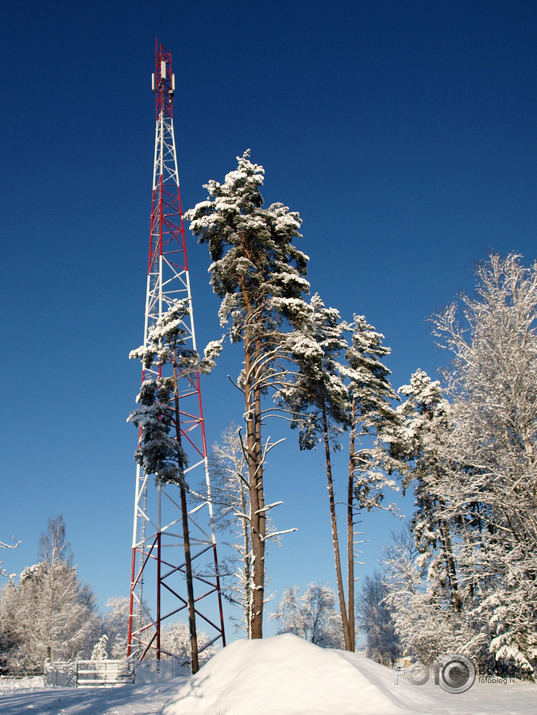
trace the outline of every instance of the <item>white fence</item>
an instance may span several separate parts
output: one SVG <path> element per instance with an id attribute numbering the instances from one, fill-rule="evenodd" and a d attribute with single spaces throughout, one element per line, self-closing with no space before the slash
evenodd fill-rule
<path id="1" fill-rule="evenodd" d="M 150 659 L 135 663 L 129 660 L 85 660 L 46 662 L 44 673 L 44 687 L 112 687 L 135 682 L 140 684 L 163 681 L 180 676 L 186 677 L 190 676 L 190 669 L 188 665 L 184 665 L 177 659 L 157 660 Z"/>
<path id="2" fill-rule="evenodd" d="M 46 687 L 113 687 L 134 682 L 134 676 L 133 663 L 126 660 L 80 660 L 64 662 L 49 662 L 45 664 L 44 682 Z"/>
<path id="3" fill-rule="evenodd" d="M 76 687 L 112 687 L 134 682 L 134 672 L 132 662 L 125 660 L 92 660 L 84 661 L 80 660 L 75 662 L 76 668 Z"/>

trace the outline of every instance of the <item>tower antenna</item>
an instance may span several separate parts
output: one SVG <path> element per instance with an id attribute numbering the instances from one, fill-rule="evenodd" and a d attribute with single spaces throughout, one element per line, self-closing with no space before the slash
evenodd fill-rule
<path id="1" fill-rule="evenodd" d="M 187 459 L 182 481 L 165 483 L 148 473 L 139 464 L 136 472 L 128 640 L 127 655 L 133 659 L 179 657 L 163 641 L 163 625 L 170 623 L 173 616 L 182 615 L 188 622 L 191 648 L 190 657 L 181 661 L 190 663 L 193 673 L 199 668 L 198 654 L 218 640 L 225 647 L 225 638 L 221 591 L 217 554 L 199 374 L 194 367 L 179 373 L 174 392 L 177 438 Z M 156 129 L 143 346 L 148 348 L 151 331 L 163 315 L 179 300 L 188 307 L 180 325 L 187 348 L 197 351 L 173 123 L 173 99 L 175 87 L 171 53 L 157 42 L 155 68 L 151 83 L 156 99 Z M 145 364 L 142 370 L 142 381 L 165 379 L 167 366 L 155 357 L 150 365 Z M 189 487 L 195 490 L 201 482 L 205 485 L 207 499 L 193 499 Z M 198 623 L 207 631 L 207 639 L 200 645 L 198 638 Z"/>

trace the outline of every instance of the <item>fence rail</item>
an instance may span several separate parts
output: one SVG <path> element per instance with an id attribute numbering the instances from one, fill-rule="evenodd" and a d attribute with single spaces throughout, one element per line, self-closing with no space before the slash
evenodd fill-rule
<path id="1" fill-rule="evenodd" d="M 132 662 L 124 660 L 89 660 L 87 661 L 76 661 L 76 683 L 77 687 L 112 687 L 134 682 L 134 671 Z"/>
<path id="2" fill-rule="evenodd" d="M 177 659 L 170 659 L 158 661 L 149 659 L 141 662 L 134 662 L 130 660 L 83 660 L 46 662 L 44 672 L 44 681 L 45 687 L 113 687 L 130 683 L 146 683 L 157 682 L 176 677 L 189 677 L 190 669 Z"/>
<path id="3" fill-rule="evenodd" d="M 134 666 L 131 661 L 123 660 L 79 660 L 77 661 L 67 661 L 47 662 L 45 666 L 44 681 L 46 687 L 112 687 L 134 682 Z"/>

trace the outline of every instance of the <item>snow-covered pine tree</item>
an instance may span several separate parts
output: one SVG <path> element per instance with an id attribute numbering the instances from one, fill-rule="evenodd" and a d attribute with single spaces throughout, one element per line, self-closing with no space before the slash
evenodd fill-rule
<path id="1" fill-rule="evenodd" d="M 402 423 L 394 428 L 390 446 L 392 456 L 402 475 L 404 490 L 412 488 L 415 500 L 415 510 L 410 523 L 410 535 L 397 539 L 385 564 L 390 575 L 387 602 L 391 605 L 399 636 L 406 653 L 416 655 L 428 665 L 448 651 L 461 652 L 483 667 L 483 649 L 487 639 L 483 623 L 472 612 L 472 589 L 467 587 L 474 576 L 462 566 L 461 557 L 467 507 L 457 497 L 458 483 L 472 478 L 471 472 L 460 458 L 453 440 L 454 426 L 452 406 L 445 397 L 438 381 L 434 381 L 421 369 L 412 375 L 410 384 L 400 388 L 400 392 L 408 399 L 397 409 Z M 409 539 L 414 541 L 411 549 L 408 544 Z"/>
<path id="2" fill-rule="evenodd" d="M 208 345 L 203 359 L 192 349 L 187 347 L 187 332 L 183 321 L 189 310 L 188 299 L 172 301 L 167 310 L 149 330 L 147 343 L 130 353 L 131 359 L 140 359 L 147 369 L 154 364 L 171 366 L 171 375 L 157 379 L 144 380 L 137 400 L 139 407 L 132 411 L 127 419 L 140 429 L 140 438 L 136 458 L 146 473 L 155 475 L 157 481 L 165 484 L 176 483 L 180 491 L 181 516 L 185 557 L 185 573 L 187 589 L 189 620 L 192 648 L 192 672 L 196 673 L 199 669 L 194 596 L 187 499 L 188 486 L 185 477 L 185 470 L 187 466 L 187 456 L 182 446 L 179 385 L 181 378 L 195 375 L 196 372 L 209 372 L 214 365 L 214 360 L 220 351 L 221 345 L 216 340 Z"/>
<path id="3" fill-rule="evenodd" d="M 462 463 L 454 457 L 452 446 L 453 434 L 453 420 L 451 406 L 443 394 L 439 382 L 433 380 L 423 371 L 419 369 L 412 375 L 410 384 L 400 388 L 399 392 L 408 398 L 397 410 L 402 423 L 394 427 L 392 440 L 390 446 L 395 464 L 399 460 L 399 468 L 404 477 L 404 489 L 413 483 L 416 509 L 412 519 L 412 528 L 420 558 L 421 566 L 428 564 L 429 582 L 436 584 L 437 596 L 443 599 L 445 608 L 460 613 L 462 605 L 453 543 L 458 515 L 450 512 L 450 486 L 460 473 Z"/>
<path id="4" fill-rule="evenodd" d="M 386 445 L 399 418 L 391 404 L 397 397 L 389 382 L 390 373 L 381 360 L 390 353 L 390 349 L 382 345 L 383 336 L 367 323 L 364 317 L 355 315 L 353 325 L 342 322 L 337 309 L 327 308 L 316 293 L 310 300 L 308 317 L 300 331 L 289 336 L 289 345 L 297 366 L 296 378 L 280 390 L 280 398 L 292 411 L 294 416 L 291 426 L 299 428 L 299 444 L 302 449 L 310 449 L 321 443 L 324 449 L 337 585 L 346 649 L 355 650 L 355 606 L 354 589 L 355 537 L 354 528 L 357 509 L 388 508 L 382 505 L 386 487 L 397 488 L 396 483 L 384 471 L 394 467 L 387 454 Z M 340 552 L 331 451 L 340 448 L 339 436 L 350 426 L 349 467 L 347 485 L 347 593 L 345 597 Z M 345 338 L 345 332 L 351 332 L 351 345 Z"/>
<path id="5" fill-rule="evenodd" d="M 213 263 L 210 268 L 212 289 L 222 300 L 219 313 L 222 326 L 227 326 L 231 341 L 243 343 L 244 365 L 237 384 L 244 397 L 245 413 L 244 455 L 247 463 L 252 557 L 252 585 L 251 638 L 261 638 L 265 592 L 265 546 L 267 538 L 264 475 L 265 460 L 271 444 L 263 439 L 263 424 L 267 413 L 263 406 L 263 397 L 286 378 L 284 338 L 286 332 L 301 323 L 304 311 L 303 294 L 308 291 L 309 285 L 305 277 L 308 258 L 293 245 L 293 239 L 299 237 L 300 217 L 281 203 L 275 203 L 264 209 L 260 189 L 264 176 L 264 167 L 251 163 L 248 150 L 238 161 L 237 169 L 227 174 L 223 185 L 211 179 L 207 185 L 208 198 L 184 214 L 191 223 L 191 229 L 201 243 L 207 243 Z"/>
<path id="6" fill-rule="evenodd" d="M 370 510 L 374 508 L 393 509 L 395 505 L 383 506 L 386 489 L 397 489 L 396 483 L 386 475 L 395 467 L 388 455 L 387 445 L 400 420 L 392 404 L 398 398 L 389 381 L 390 372 L 381 361 L 392 351 L 381 343 L 385 337 L 368 324 L 364 316 L 354 315 L 353 323 L 349 327 L 351 334 L 351 342 L 345 353 L 345 364 L 340 370 L 347 379 L 351 405 L 347 499 L 347 601 L 349 628 L 352 651 L 355 648 L 355 532 L 356 512 L 363 509 Z"/>
<path id="7" fill-rule="evenodd" d="M 403 655 L 415 657 L 429 667 L 450 652 L 457 652 L 467 656 L 481 670 L 486 668 L 486 659 L 481 658 L 488 641 L 486 630 L 481 631 L 482 622 L 477 622 L 471 612 L 463 610 L 457 612 L 447 608 L 437 579 L 433 573 L 433 582 L 428 579 L 429 569 L 417 549 L 412 531 L 408 530 L 393 535 L 393 541 L 385 549 L 383 561 L 383 581 L 388 589 L 384 601 L 390 610 Z"/>
<path id="8" fill-rule="evenodd" d="M 288 588 L 284 593 L 277 610 L 271 614 L 270 619 L 278 621 L 279 625 L 278 634 L 292 633 L 321 647 L 332 648 L 341 648 L 343 644 L 341 621 L 341 617 L 335 607 L 335 594 L 331 588 L 312 583 L 302 592 L 298 586 Z"/>
<path id="9" fill-rule="evenodd" d="M 341 375 L 340 356 L 348 346 L 343 334 L 346 325 L 341 321 L 339 311 L 333 308 L 326 308 L 319 294 L 314 294 L 310 301 L 307 321 L 303 323 L 301 330 L 288 336 L 288 345 L 297 367 L 293 381 L 281 387 L 278 398 L 292 413 L 291 427 L 298 428 L 300 449 L 315 449 L 318 443 L 323 445 L 328 494 L 337 588 L 345 646 L 346 650 L 354 650 L 354 637 L 351 633 L 345 595 L 340 548 L 331 452 L 340 448 L 339 437 L 344 429 L 350 425 L 351 409 L 348 390 Z"/>
<path id="10" fill-rule="evenodd" d="M 108 644 L 109 638 L 107 634 L 103 634 L 99 639 L 95 645 L 92 650 L 91 656 L 91 660 L 105 660 L 109 659 Z"/>

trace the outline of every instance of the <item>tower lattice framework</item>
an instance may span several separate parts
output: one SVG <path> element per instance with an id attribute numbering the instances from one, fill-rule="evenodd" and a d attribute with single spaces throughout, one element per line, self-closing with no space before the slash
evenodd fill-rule
<path id="1" fill-rule="evenodd" d="M 181 444 L 188 457 L 188 465 L 184 473 L 185 481 L 194 488 L 204 482 L 208 500 L 189 499 L 187 520 L 189 537 L 187 546 L 184 536 L 184 512 L 178 484 L 160 484 L 139 465 L 136 471 L 128 643 L 128 656 L 137 659 L 177 654 L 166 649 L 161 641 L 162 627 L 177 620 L 188 622 L 189 601 L 186 579 L 186 558 L 190 558 L 193 572 L 194 602 L 197 629 L 208 634 L 203 648 L 218 641 L 225 645 L 222 602 L 210 491 L 210 482 L 199 373 L 189 372 L 181 376 L 178 388 Z M 144 331 L 144 346 L 148 345 L 149 331 L 176 300 L 188 300 L 189 312 L 182 320 L 188 347 L 196 350 L 194 322 L 173 124 L 173 98 L 175 87 L 171 53 L 157 43 L 153 90 L 156 96 L 156 129 Z M 166 366 L 155 364 L 142 370 L 142 380 L 163 378 Z"/>

